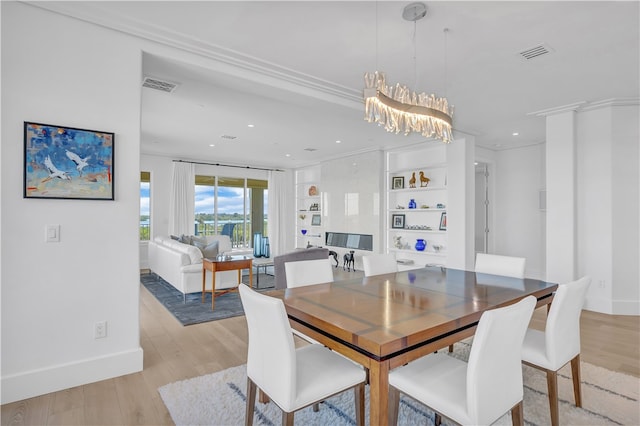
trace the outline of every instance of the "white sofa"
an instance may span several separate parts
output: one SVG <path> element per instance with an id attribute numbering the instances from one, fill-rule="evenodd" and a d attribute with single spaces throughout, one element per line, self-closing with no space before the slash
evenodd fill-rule
<path id="1" fill-rule="evenodd" d="M 200 249 L 194 246 L 182 243 L 167 236 L 158 236 L 149 242 L 148 258 L 150 270 L 164 279 L 184 294 L 202 291 L 202 253 Z M 216 272 L 216 289 L 223 289 L 238 286 L 238 275 L 237 271 Z M 219 253 L 230 252 L 232 248 L 231 239 L 227 235 L 206 236 L 208 243 L 217 240 L 219 245 Z M 206 289 L 211 290 L 211 272 L 207 270 L 206 283 Z"/>

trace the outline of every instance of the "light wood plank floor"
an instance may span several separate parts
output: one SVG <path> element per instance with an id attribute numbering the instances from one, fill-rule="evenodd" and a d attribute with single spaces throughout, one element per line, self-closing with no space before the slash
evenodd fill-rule
<path id="1" fill-rule="evenodd" d="M 161 425 L 173 423 L 157 391 L 158 387 L 172 382 L 218 371 L 245 363 L 247 346 L 247 331 L 244 316 L 185 327 L 181 326 L 173 317 L 142 285 L 140 295 L 141 345 L 144 351 L 144 371 L 134 374 L 53 393 L 2 406 L 2 425 Z M 581 319 L 582 333 L 581 360 L 613 370 L 640 377 L 640 317 L 613 316 L 584 311 Z M 544 327 L 545 308 L 536 310 L 532 323 L 535 328 Z M 342 275 L 340 270 L 335 279 Z"/>

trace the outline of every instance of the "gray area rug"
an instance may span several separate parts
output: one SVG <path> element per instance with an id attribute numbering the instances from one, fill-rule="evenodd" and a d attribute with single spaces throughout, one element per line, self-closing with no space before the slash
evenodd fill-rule
<path id="1" fill-rule="evenodd" d="M 200 292 L 186 294 L 186 302 L 184 302 L 182 293 L 155 273 L 140 274 L 140 281 L 172 315 L 184 326 L 206 322 L 237 316 L 244 315 L 238 292 L 232 292 L 216 297 L 215 310 L 211 311 L 211 293 L 206 294 L 204 303 L 202 303 Z M 267 289 L 274 286 L 274 277 L 263 272 L 260 275 L 260 289 Z M 248 284 L 248 275 L 242 277 L 243 283 Z M 254 272 L 254 282 L 257 277 Z"/>
<path id="2" fill-rule="evenodd" d="M 561 370 L 558 377 L 559 393 L 560 425 L 640 425 L 640 407 L 638 401 L 639 383 L 638 378 L 611 371 L 583 362 L 581 366 L 582 376 L 583 408 L 576 408 L 573 402 L 573 392 L 569 365 Z M 159 392 L 176 425 L 243 425 L 245 412 L 246 378 L 246 364 L 218 372 L 162 386 Z M 321 404 L 319 413 L 313 412 L 311 407 L 295 412 L 295 425 L 355 425 L 355 416 L 352 390 L 330 398 Z M 545 373 L 531 367 L 523 366 L 524 380 L 524 419 L 526 425 L 549 425 L 550 420 Z M 399 409 L 399 425 L 433 424 L 434 416 L 432 411 L 418 402 L 402 395 Z M 256 402 L 254 424 L 265 425 L 281 425 L 281 412 L 274 403 L 263 404 Z M 467 360 L 470 344 L 467 342 L 456 344 L 453 356 Z M 498 425 L 511 425 L 511 414 L 507 414 L 494 423 Z M 366 388 L 366 424 L 368 424 L 368 386 Z M 447 419 L 443 418 L 443 425 L 453 424 Z"/>

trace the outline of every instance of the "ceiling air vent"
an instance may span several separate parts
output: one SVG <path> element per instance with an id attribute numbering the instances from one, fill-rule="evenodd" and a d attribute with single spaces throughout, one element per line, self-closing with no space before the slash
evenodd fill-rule
<path id="1" fill-rule="evenodd" d="M 145 77 L 141 86 L 144 87 L 169 93 L 171 93 L 177 88 L 177 84 L 170 82 L 161 80 L 154 78 L 149 77 Z"/>
<path id="2" fill-rule="evenodd" d="M 224 139 L 232 140 L 237 138 L 236 136 L 228 135 L 222 135 L 220 136 L 223 140 Z"/>
<path id="3" fill-rule="evenodd" d="M 527 60 L 530 60 L 538 57 L 544 55 L 554 52 L 554 50 L 548 45 L 543 43 L 539 45 L 529 48 L 518 53 L 521 57 Z"/>
<path id="4" fill-rule="evenodd" d="M 309 152 L 313 152 L 318 150 L 315 148 L 305 148 L 304 150 Z"/>

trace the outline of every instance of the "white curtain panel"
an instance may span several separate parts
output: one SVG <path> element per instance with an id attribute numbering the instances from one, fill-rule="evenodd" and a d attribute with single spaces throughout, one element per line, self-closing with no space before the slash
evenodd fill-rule
<path id="1" fill-rule="evenodd" d="M 294 201 L 295 197 L 293 177 L 293 173 L 290 169 L 285 171 L 269 171 L 268 176 L 268 192 L 269 196 L 268 207 L 268 231 L 271 257 L 286 253 L 294 248 L 294 239 L 293 235 L 295 224 L 295 208 Z"/>
<path id="2" fill-rule="evenodd" d="M 169 209 L 169 234 L 179 236 L 183 234 L 191 236 L 194 232 L 194 220 L 195 216 L 194 209 L 195 185 L 195 166 L 191 163 L 173 161 L 172 176 Z"/>

